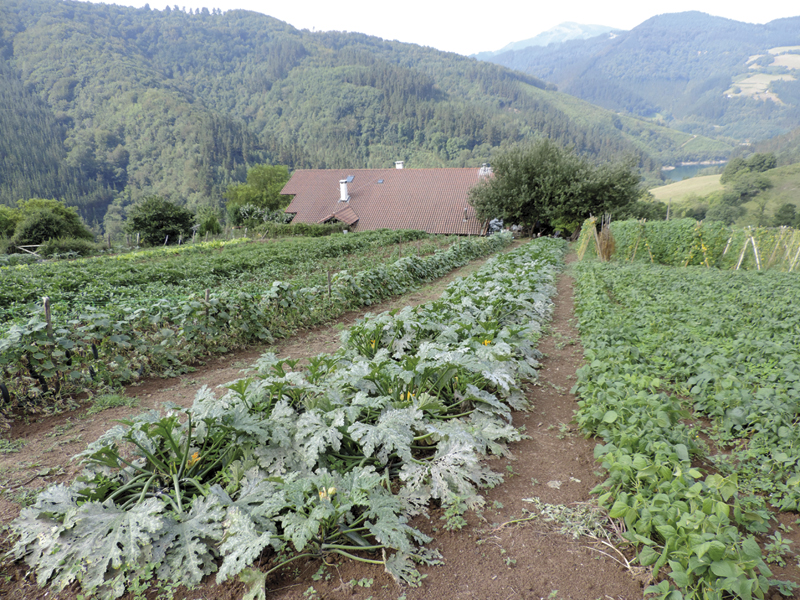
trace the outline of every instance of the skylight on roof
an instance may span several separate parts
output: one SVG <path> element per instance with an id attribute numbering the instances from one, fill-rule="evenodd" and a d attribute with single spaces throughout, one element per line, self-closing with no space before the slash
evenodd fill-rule
<path id="1" fill-rule="evenodd" d="M 376 182 L 379 184 L 380 184 L 384 183 L 384 179 L 380 179 Z"/>
<path id="2" fill-rule="evenodd" d="M 345 181 L 348 183 L 350 183 L 354 180 L 354 176 L 350 175 L 348 175 Z"/>

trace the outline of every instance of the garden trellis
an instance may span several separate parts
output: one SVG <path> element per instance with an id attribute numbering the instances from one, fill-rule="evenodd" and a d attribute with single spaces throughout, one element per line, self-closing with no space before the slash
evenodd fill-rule
<path id="1" fill-rule="evenodd" d="M 655 221 L 633 220 L 612 222 L 609 228 L 614 240 L 615 250 L 612 258 L 619 261 L 648 260 L 652 263 L 673 266 L 702 266 L 738 270 L 775 270 L 791 272 L 800 269 L 800 231 L 789 227 L 770 228 L 762 227 L 730 227 L 716 221 L 696 221 L 692 219 L 678 219 L 670 221 Z M 596 236 L 597 219 L 593 217 L 585 221 L 579 239 L 578 256 L 582 259 L 587 255 L 597 257 L 596 244 L 590 244 Z M 648 253 L 642 252 L 643 246 Z"/>

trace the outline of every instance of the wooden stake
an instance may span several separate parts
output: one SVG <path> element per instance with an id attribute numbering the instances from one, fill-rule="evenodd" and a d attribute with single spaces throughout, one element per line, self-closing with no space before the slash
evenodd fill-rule
<path id="1" fill-rule="evenodd" d="M 327 275 L 327 283 L 329 299 L 331 299 L 332 295 L 332 274 L 330 270 L 328 270 Z"/>
<path id="2" fill-rule="evenodd" d="M 53 339 L 53 333 L 52 324 L 51 311 L 50 298 L 46 296 L 42 298 L 45 315 L 47 333 L 49 338 Z"/>
<path id="3" fill-rule="evenodd" d="M 724 251 L 722 256 L 724 257 L 726 254 L 729 248 L 732 241 L 732 237 L 730 237 L 726 245 L 726 247 Z"/>

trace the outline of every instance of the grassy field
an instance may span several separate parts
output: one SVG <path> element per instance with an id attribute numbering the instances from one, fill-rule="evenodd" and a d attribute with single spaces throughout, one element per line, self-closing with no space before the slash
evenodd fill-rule
<path id="1" fill-rule="evenodd" d="M 765 214 L 771 217 L 780 206 L 786 203 L 792 203 L 800 209 L 800 162 L 770 170 L 765 173 L 773 184 L 773 188 L 763 192 L 758 201 L 754 200 L 743 205 L 749 213 L 738 222 L 743 225 L 755 224 L 761 209 L 760 205 L 762 200 L 766 200 L 765 209 Z M 671 204 L 673 210 L 677 212 L 694 204 L 694 200 L 703 198 L 707 195 L 724 188 L 719 182 L 720 174 L 692 178 L 671 184 L 655 188 L 650 190 L 656 200 Z"/>
<path id="2" fill-rule="evenodd" d="M 689 195 L 704 196 L 718 190 L 722 190 L 722 184 L 720 184 L 720 174 L 705 176 L 695 177 L 671 184 L 651 189 L 650 191 L 656 199 L 665 203 L 670 201 L 674 202 L 679 201 Z"/>

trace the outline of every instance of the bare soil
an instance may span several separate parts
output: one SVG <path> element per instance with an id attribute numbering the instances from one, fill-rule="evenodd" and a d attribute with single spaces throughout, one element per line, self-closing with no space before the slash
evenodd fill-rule
<path id="1" fill-rule="evenodd" d="M 573 521 L 568 515 L 549 522 L 542 514 L 532 518 L 535 497 L 542 503 L 575 509 L 591 506 L 590 490 L 601 481 L 593 455 L 594 441 L 580 437 L 571 421 L 577 400 L 569 391 L 575 382 L 575 373 L 582 361 L 582 350 L 573 321 L 572 278 L 566 273 L 559 278 L 553 322 L 538 346 L 545 355 L 538 383 L 527 388 L 533 410 L 514 414 L 514 425 L 523 426 L 529 438 L 513 445 L 511 458 L 491 459 L 493 468 L 507 476 L 503 484 L 486 492 L 484 509 L 466 514 L 467 524 L 459 530 L 448 530 L 440 510 L 434 508 L 427 519 L 420 518 L 413 524 L 435 538 L 431 545 L 443 554 L 445 565 L 420 569 L 426 576 L 420 588 L 400 587 L 381 567 L 333 560 L 315 579 L 322 563 L 297 561 L 268 581 L 268 599 L 293 600 L 324 598 L 333 600 L 518 599 L 630 600 L 641 597 L 651 575 L 646 569 L 626 568 L 625 556 L 602 539 L 618 542 L 613 529 L 596 537 L 575 537 L 561 530 Z M 138 399 L 137 407 L 120 407 L 87 416 L 86 408 L 16 424 L 7 439 L 23 444 L 19 452 L 0 454 L 0 522 L 4 525 L 17 516 L 21 502 L 49 484 L 70 480 L 80 468 L 69 459 L 119 420 L 170 401 L 189 407 L 199 387 L 208 386 L 222 396 L 223 385 L 241 376 L 264 351 L 298 359 L 336 350 L 340 332 L 368 311 L 358 311 L 275 344 L 221 356 L 179 378 L 149 380 L 128 388 L 125 393 Z M 58 593 L 38 588 L 23 564 L 0 563 L 0 598 L 77 600 L 80 591 L 74 587 Z M 195 590 L 169 590 L 157 583 L 143 597 L 128 592 L 125 600 L 166 598 L 206 600 L 240 600 L 247 589 L 239 580 L 216 585 L 212 576 Z M 484 261 L 479 260 L 417 291 L 370 308 L 369 313 L 423 303 L 439 296 L 449 281 L 477 269 Z M 271 557 L 265 554 L 259 567 L 268 568 Z M 0 551 L 10 548 L 7 538 L 0 542 Z"/>

